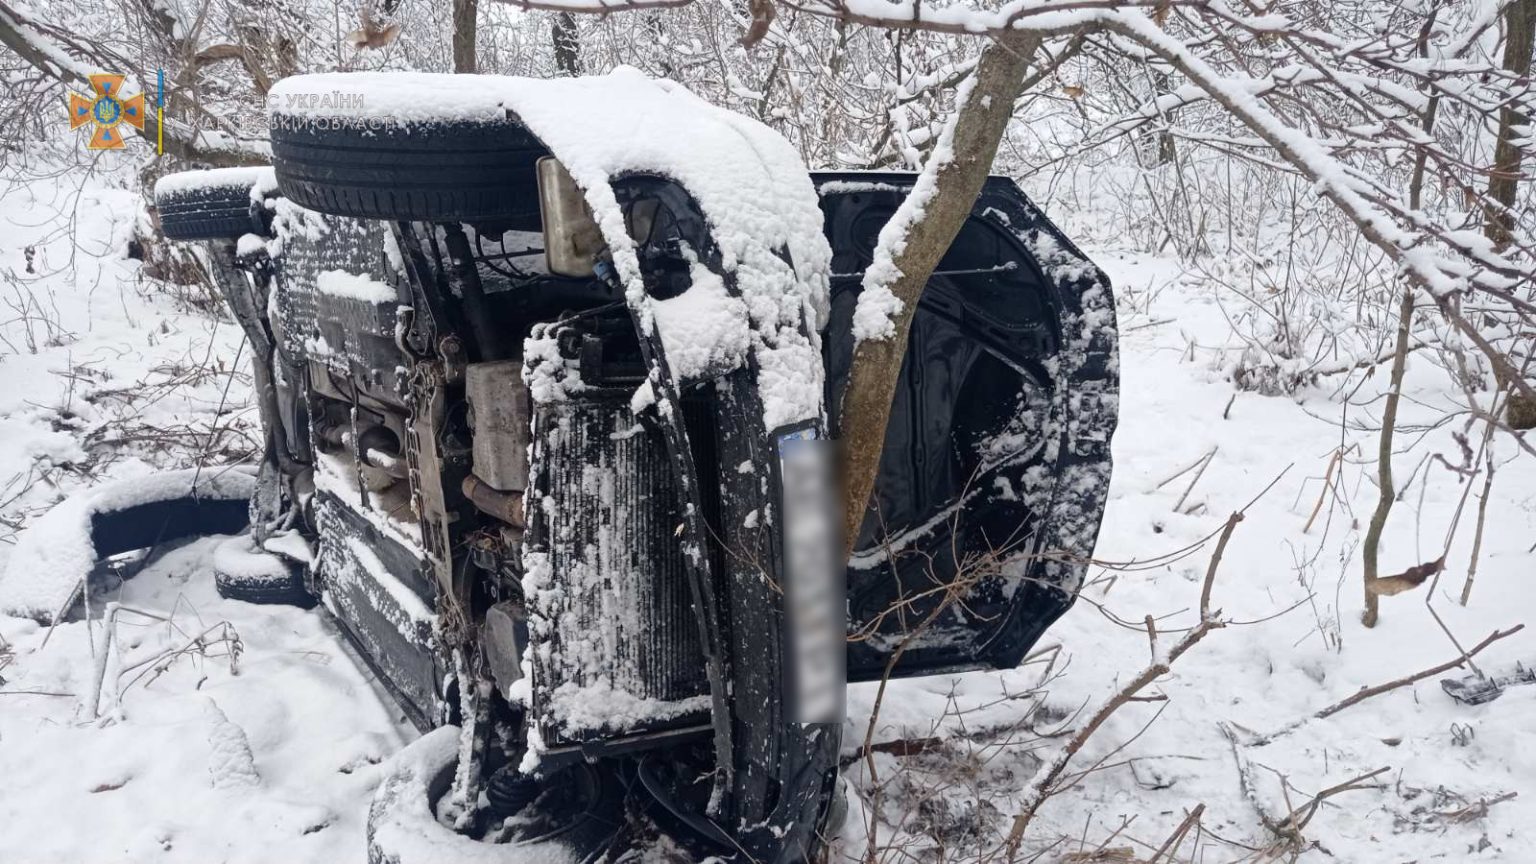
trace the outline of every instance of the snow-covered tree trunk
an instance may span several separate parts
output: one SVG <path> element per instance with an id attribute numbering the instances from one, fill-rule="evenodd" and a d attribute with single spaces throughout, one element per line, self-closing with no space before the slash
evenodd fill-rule
<path id="1" fill-rule="evenodd" d="M 1519 142 L 1522 134 L 1529 135 L 1531 116 L 1512 101 L 1502 108 L 1494 157 L 1494 164 L 1488 185 L 1488 196 L 1491 201 L 1486 210 L 1485 234 L 1501 250 L 1512 242 L 1517 223 L 1517 202 L 1524 154 Z M 1503 62 L 1505 70 L 1521 81 L 1529 78 L 1536 39 L 1536 0 L 1517 0 L 1505 10 L 1506 29 Z M 1536 369 L 1532 369 L 1530 356 L 1512 358 L 1515 369 L 1498 377 L 1510 391 L 1504 420 L 1515 429 L 1536 429 L 1536 398 L 1514 387 L 1511 377 L 1517 375 L 1536 375 Z"/>
<path id="2" fill-rule="evenodd" d="M 855 353 L 840 408 L 840 424 L 844 461 L 844 536 L 849 547 L 855 540 L 874 488 L 895 389 L 907 346 L 909 326 L 925 285 L 966 220 L 989 173 L 1025 75 L 1040 44 L 1039 35 L 1023 32 L 1001 33 L 984 48 L 970 78 L 959 89 L 956 112 L 944 128 L 909 196 L 881 231 L 854 317 Z"/>
<path id="3" fill-rule="evenodd" d="M 1521 137 L 1517 130 L 1531 121 L 1518 103 L 1512 102 L 1502 107 L 1493 166 L 1488 185 L 1488 196 L 1493 201 L 1487 209 L 1486 236 L 1501 248 L 1510 242 L 1515 223 L 1514 209 L 1524 153 L 1516 140 Z M 1506 28 L 1503 62 L 1505 70 L 1517 78 L 1525 78 L 1530 72 L 1534 42 L 1536 42 L 1536 0 L 1517 0 L 1505 10 Z"/>
<path id="4" fill-rule="evenodd" d="M 573 15 L 567 11 L 555 14 L 552 26 L 552 38 L 556 69 L 561 75 L 576 76 L 581 74 L 580 44 L 576 21 Z"/>

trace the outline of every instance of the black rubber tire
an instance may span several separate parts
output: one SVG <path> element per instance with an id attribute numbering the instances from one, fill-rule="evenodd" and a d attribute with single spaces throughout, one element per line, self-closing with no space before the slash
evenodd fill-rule
<path id="1" fill-rule="evenodd" d="M 302 566 L 269 553 L 261 553 L 271 558 L 274 565 L 272 572 L 259 573 L 248 571 L 240 572 L 221 566 L 220 555 L 216 550 L 213 560 L 215 585 L 220 597 L 265 605 L 290 605 L 308 609 L 316 606 L 317 599 L 306 587 Z M 225 542 L 229 544 L 244 544 L 248 553 L 253 542 L 249 535 L 242 535 Z"/>
<path id="2" fill-rule="evenodd" d="M 355 124 L 275 114 L 270 135 L 280 194 L 298 205 L 321 213 L 354 218 L 439 222 L 503 223 L 538 221 L 537 186 L 533 164 L 549 151 L 521 125 L 510 120 L 494 122 L 442 121 L 373 121 Z"/>
<path id="3" fill-rule="evenodd" d="M 597 790 L 586 814 L 549 838 L 495 845 L 458 834 L 435 820 L 435 806 L 451 785 L 458 757 L 458 727 L 443 725 L 404 747 L 386 763 L 367 816 L 367 859 L 370 864 L 435 864 L 453 860 L 482 861 L 499 852 L 509 864 L 521 861 L 584 863 L 620 859 L 618 853 L 640 842 L 627 831 L 622 784 L 612 778 L 602 779 L 602 764 L 588 769 L 597 780 Z"/>
<path id="4" fill-rule="evenodd" d="M 259 203 L 253 202 L 251 192 L 268 168 L 252 168 L 248 170 L 231 170 L 184 172 L 163 179 L 178 182 L 157 184 L 155 196 L 162 231 L 167 238 L 179 241 L 235 239 L 249 233 L 262 234 L 266 232 Z"/>
<path id="5" fill-rule="evenodd" d="M 188 537 L 218 534 L 232 534 L 246 529 L 249 519 L 249 504 L 245 498 L 227 499 L 203 496 L 195 497 L 188 496 L 142 504 L 120 510 L 91 514 L 92 538 L 96 557 L 100 559 L 136 549 L 153 548 Z"/>
<path id="6" fill-rule="evenodd" d="M 289 605 L 307 609 L 313 608 L 318 601 L 304 586 L 302 578 L 264 582 L 229 579 L 226 574 L 215 572 L 216 587 L 221 597 L 257 604 L 270 605 Z"/>

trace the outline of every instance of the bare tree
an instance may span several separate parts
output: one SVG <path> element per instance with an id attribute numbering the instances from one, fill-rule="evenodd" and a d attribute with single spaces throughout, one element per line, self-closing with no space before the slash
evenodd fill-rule
<path id="1" fill-rule="evenodd" d="M 1512 101 L 1501 108 L 1492 170 L 1489 177 L 1485 235 L 1501 248 L 1512 242 L 1517 220 L 1514 211 L 1524 153 L 1517 141 L 1517 128 L 1531 121 L 1519 101 Z M 1536 0 L 1517 0 L 1509 4 L 1505 12 L 1506 26 L 1503 61 L 1504 70 L 1516 78 L 1524 78 L 1530 75 L 1533 47 L 1536 42 Z"/>
<path id="2" fill-rule="evenodd" d="M 477 40 L 479 0 L 452 0 L 452 39 L 453 71 L 457 73 L 473 73 L 477 71 L 477 56 L 476 52 Z"/>
<path id="3" fill-rule="evenodd" d="M 575 17 L 569 12 L 556 13 L 552 22 L 552 38 L 555 66 L 558 72 L 563 75 L 573 76 L 581 74 L 580 40 Z"/>

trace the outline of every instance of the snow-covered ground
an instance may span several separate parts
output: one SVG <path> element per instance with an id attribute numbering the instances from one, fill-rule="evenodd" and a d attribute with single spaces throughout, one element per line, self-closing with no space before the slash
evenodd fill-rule
<path id="1" fill-rule="evenodd" d="M 1321 790 L 1384 767 L 1364 788 L 1332 795 L 1300 830 L 1301 861 L 1536 861 L 1536 686 L 1511 688 L 1500 700 L 1474 709 L 1451 702 L 1433 676 L 1256 746 L 1252 743 L 1356 692 L 1457 656 L 1424 600 L 1465 647 L 1536 613 L 1531 545 L 1536 535 L 1536 464 L 1516 459 L 1497 474 L 1471 606 L 1455 604 L 1469 560 L 1477 483 L 1438 586 L 1384 599 L 1380 627 L 1361 627 L 1358 545 L 1376 496 L 1372 453 L 1382 375 L 1365 383 L 1347 412 L 1329 388 L 1308 389 L 1295 399 L 1236 392 L 1223 376 L 1239 347 L 1208 287 L 1182 281 L 1173 262 L 1103 247 L 1088 251 L 1113 277 L 1121 300 L 1124 393 L 1112 494 L 1096 558 L 1126 566 L 1093 567 L 1083 599 L 1040 643 L 1061 648 L 1016 671 L 904 681 L 884 698 L 874 740 L 943 737 L 917 755 L 877 754 L 884 819 L 876 841 L 910 845 L 937 836 L 953 861 L 978 837 L 994 844 L 1039 762 L 1064 742 L 1063 732 L 1149 663 L 1148 637 L 1134 628 L 1152 614 L 1165 647 L 1193 622 L 1212 542 L 1228 515 L 1265 491 L 1233 534 L 1212 597 L 1232 626 L 1212 632 L 1156 683 L 1093 738 L 1068 773 L 1097 768 L 1043 806 L 1023 849 L 1047 862 L 1105 842 L 1148 859 L 1192 807 L 1205 805 L 1201 828 L 1182 843 L 1177 860 L 1250 861 L 1277 841 L 1258 813 L 1277 823 Z M 88 704 L 106 631 L 100 623 L 66 622 L 54 630 L 0 615 L 0 861 L 361 861 L 364 814 L 382 760 L 411 735 L 317 613 L 220 600 L 207 567 L 215 537 L 169 550 L 104 598 L 172 620 L 120 613 L 118 653 L 105 674 L 123 693 L 96 721 Z M 63 494 L 102 479 L 136 476 L 205 459 L 218 464 L 253 445 L 238 327 L 191 302 L 198 296 L 143 281 L 124 253 L 136 207 L 134 192 L 68 176 L 5 190 L 0 211 L 0 459 L 0 567 L 18 529 Z M 1449 425 L 1408 439 L 1413 448 L 1396 456 L 1400 483 L 1414 473 L 1385 533 L 1383 573 L 1436 558 L 1464 487 L 1431 453 L 1462 462 Z M 1409 364 L 1404 423 L 1440 417 L 1443 377 L 1417 358 Z M 1536 633 L 1521 632 L 1490 647 L 1477 661 L 1495 674 L 1536 655 Z M 850 696 L 849 751 L 862 741 L 875 690 L 859 686 Z M 867 803 L 855 800 L 841 848 L 854 853 Z M 1350 451 L 1330 495 L 1321 480 L 1337 448 Z M 869 796 L 865 764 L 848 768 L 851 786 Z M 170 654 L 204 631 L 212 633 L 202 650 Z M 1239 785 L 1238 754 L 1248 767 L 1252 796 Z M 119 672 L 143 660 L 164 673 Z M 1514 791 L 1518 796 L 1480 811 L 1475 805 Z M 1207 467 L 1170 478 L 1214 450 Z M 229 631 L 239 635 L 238 661 L 231 664 Z"/>
<path id="2" fill-rule="evenodd" d="M 1460 654 L 1426 608 L 1426 587 L 1383 600 L 1379 627 L 1362 627 L 1359 545 L 1376 500 L 1375 464 L 1348 455 L 1335 498 L 1324 495 L 1323 476 L 1337 447 L 1374 453 L 1384 375 L 1364 385 L 1348 412 L 1322 388 L 1288 399 L 1236 392 L 1222 371 L 1242 350 L 1217 302 L 1205 289 L 1182 284 L 1178 267 L 1170 261 L 1100 247 L 1088 251 L 1118 287 L 1122 341 L 1122 415 L 1114 444 L 1115 472 L 1089 588 L 1036 650 L 1059 643 L 1067 669 L 1044 688 L 1040 732 L 1060 733 L 1062 714 L 1086 716 L 1151 661 L 1143 620 L 1154 615 L 1164 651 L 1194 624 L 1215 535 L 1229 516 L 1268 489 L 1235 530 L 1218 572 L 1211 605 L 1237 624 L 1211 632 L 1147 692 L 1167 699 L 1127 705 L 1091 741 L 1066 774 L 1100 766 L 1067 792 L 1047 801 L 1029 832 L 1038 849 L 1061 840 L 1055 852 L 1128 847 L 1147 860 L 1194 807 L 1205 804 L 1199 853 L 1191 831 L 1179 860 L 1234 862 L 1276 842 L 1242 789 L 1227 725 L 1245 742 L 1288 726 L 1357 692 L 1448 661 Z M 1438 684 L 1463 670 L 1435 676 L 1298 728 L 1264 746 L 1241 747 L 1257 803 L 1277 823 L 1322 790 L 1385 767 L 1367 789 L 1331 796 L 1301 832 L 1306 860 L 1366 862 L 1536 860 L 1536 737 L 1536 686 L 1510 688 L 1499 700 L 1476 708 L 1456 704 Z M 956 831 L 977 808 L 1011 814 L 1011 796 L 1035 771 L 1037 755 L 1053 755 L 1065 736 L 1043 741 L 1018 723 L 1034 700 L 1017 697 L 1038 687 L 1044 662 L 1009 672 L 918 680 L 885 697 L 875 740 L 933 737 L 937 716 L 951 735 L 942 755 L 877 756 L 877 775 L 901 788 L 885 812 L 889 821 Z M 1468 649 L 1494 631 L 1529 622 L 1536 611 L 1536 464 L 1516 458 L 1499 469 L 1490 500 L 1475 590 L 1466 609 L 1456 603 L 1468 564 L 1481 477 L 1475 485 L 1432 604 L 1458 641 Z M 1453 425 L 1425 435 L 1395 459 L 1399 485 L 1427 457 L 1391 514 L 1382 545 L 1383 574 L 1437 558 L 1464 487 L 1432 455 L 1462 463 Z M 1423 361 L 1410 361 L 1400 424 L 1428 422 L 1444 413 L 1443 379 Z M 1525 631 L 1494 644 L 1476 661 L 1496 675 L 1536 659 L 1536 633 Z M 849 695 L 860 738 L 875 692 L 861 686 Z M 1195 469 L 1166 481 L 1214 449 L 1215 454 L 1191 490 Z M 1520 795 L 1475 818 L 1478 803 L 1512 792 Z M 1321 496 L 1323 509 L 1303 532 Z"/>

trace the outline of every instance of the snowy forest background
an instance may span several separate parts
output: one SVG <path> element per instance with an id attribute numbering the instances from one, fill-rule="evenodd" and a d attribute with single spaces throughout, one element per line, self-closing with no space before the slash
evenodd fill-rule
<path id="1" fill-rule="evenodd" d="M 553 76 L 635 66 L 778 129 L 814 168 L 920 170 L 966 106 L 967 83 L 983 50 L 1032 50 L 992 170 L 1014 178 L 1112 277 L 1122 333 L 1122 414 L 1111 499 L 1089 581 L 1077 605 L 1020 670 L 907 681 L 876 704 L 874 689 L 854 688 L 845 747 L 852 808 L 832 854 L 851 861 L 1245 861 L 1536 861 L 1536 685 L 1473 708 L 1450 700 L 1440 678 L 1514 675 L 1536 655 L 1536 638 L 1520 629 L 1536 610 L 1536 392 L 1531 50 L 1536 6 L 1531 0 L 1291 2 L 884 2 L 880 0 L 612 0 L 608 15 L 582 0 L 548 0 L 540 10 L 484 1 L 0 0 L 0 563 L 26 523 L 68 493 L 104 479 L 250 458 L 260 442 L 235 328 L 189 259 L 157 238 L 143 191 L 168 170 L 261 161 L 267 88 L 292 72 L 403 69 Z M 97 645 L 84 621 L 47 629 L 0 615 L 0 860 L 340 860 L 361 855 L 362 816 L 380 762 L 409 735 L 312 615 L 220 601 L 200 573 L 205 549 L 193 544 L 165 555 L 122 589 L 128 601 L 163 614 L 130 642 L 155 675 L 123 678 L 118 714 L 100 722 L 78 716 Z M 65 93 L 89 71 L 122 71 L 147 90 L 166 69 L 170 114 L 163 160 L 138 141 L 120 153 L 88 154 L 64 121 Z M 239 644 L 177 648 L 215 622 L 228 622 Z M 220 771 L 231 725 L 241 734 L 246 772 Z"/>

